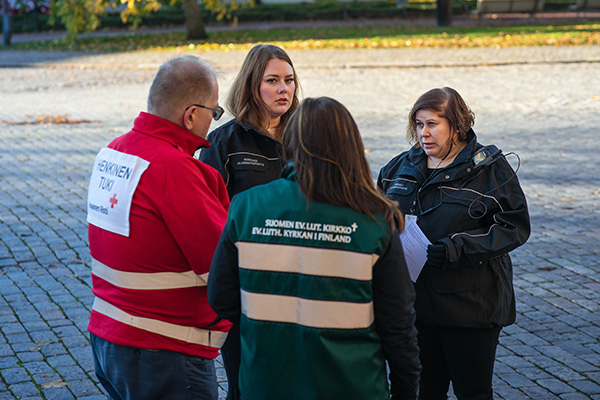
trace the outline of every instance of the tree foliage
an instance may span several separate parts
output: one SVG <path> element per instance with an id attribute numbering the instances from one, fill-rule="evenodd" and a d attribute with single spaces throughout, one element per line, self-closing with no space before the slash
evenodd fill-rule
<path id="1" fill-rule="evenodd" d="M 97 29 L 100 23 L 100 17 L 109 7 L 120 11 L 120 15 L 123 22 L 131 21 L 134 28 L 138 26 L 143 16 L 157 10 L 161 5 L 160 0 L 56 0 L 52 3 L 50 24 L 52 24 L 58 19 L 64 24 L 67 34 L 67 39 L 72 41 L 79 33 L 86 32 L 91 32 Z"/>
<path id="2" fill-rule="evenodd" d="M 104 14 L 108 8 L 120 12 L 121 19 L 124 23 L 131 22 L 133 30 L 138 27 L 143 17 L 157 10 L 164 5 L 173 7 L 180 6 L 185 13 L 188 37 L 192 39 L 201 39 L 207 37 L 204 28 L 204 24 L 201 18 L 198 4 L 198 0 L 56 0 L 52 2 L 50 23 L 54 23 L 58 19 L 63 23 L 67 32 L 66 36 L 67 40 L 72 42 L 80 32 L 92 32 L 100 26 L 100 16 Z M 227 5 L 221 0 L 201 0 L 205 7 L 217 16 L 218 20 L 231 20 L 236 23 L 234 12 L 240 7 L 237 0 L 233 0 Z M 250 0 L 246 3 L 252 7 L 254 0 Z"/>

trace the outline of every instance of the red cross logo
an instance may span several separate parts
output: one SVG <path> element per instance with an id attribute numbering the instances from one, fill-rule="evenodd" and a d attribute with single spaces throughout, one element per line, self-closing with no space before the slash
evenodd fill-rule
<path id="1" fill-rule="evenodd" d="M 109 201 L 111 204 L 111 208 L 115 208 L 114 207 L 118 202 L 118 200 L 116 198 L 116 192 L 109 200 Z"/>

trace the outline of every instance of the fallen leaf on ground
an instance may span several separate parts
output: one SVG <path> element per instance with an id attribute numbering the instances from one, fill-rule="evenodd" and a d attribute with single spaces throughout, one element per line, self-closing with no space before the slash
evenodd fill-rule
<path id="1" fill-rule="evenodd" d="M 55 388 L 62 388 L 68 385 L 68 383 L 63 381 L 64 380 L 56 380 L 54 381 L 53 381 L 42 384 L 42 388 L 46 389 Z"/>

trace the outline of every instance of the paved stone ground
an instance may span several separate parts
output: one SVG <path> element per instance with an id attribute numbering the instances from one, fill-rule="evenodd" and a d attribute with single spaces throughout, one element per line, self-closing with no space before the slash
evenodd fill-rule
<path id="1" fill-rule="evenodd" d="M 477 115 L 475 129 L 483 143 L 494 143 L 506 152 L 518 153 L 510 157 L 529 199 L 533 233 L 527 244 L 513 252 L 518 313 L 516 324 L 503 330 L 497 355 L 495 379 L 496 398 L 513 400 L 526 399 L 600 399 L 600 218 L 597 211 L 600 203 L 600 134 L 600 45 L 568 48 L 543 47 L 514 49 L 314 51 L 291 51 L 303 89 L 303 97 L 328 95 L 348 106 L 361 128 L 374 176 L 391 157 L 408 147 L 403 135 L 408 110 L 419 94 L 433 87 L 452 86 L 462 93 Z M 157 66 L 173 53 L 76 54 L 0 51 L 0 174 L 0 399 L 106 399 L 94 376 L 86 327 L 92 300 L 85 208 L 88 179 L 96 152 L 115 137 L 127 131 L 138 112 L 145 109 L 145 98 Z M 222 104 L 245 52 L 199 54 L 219 67 Z M 63 124 L 36 124 L 45 117 L 72 122 Z M 227 390 L 222 367 L 218 364 L 222 389 Z"/>

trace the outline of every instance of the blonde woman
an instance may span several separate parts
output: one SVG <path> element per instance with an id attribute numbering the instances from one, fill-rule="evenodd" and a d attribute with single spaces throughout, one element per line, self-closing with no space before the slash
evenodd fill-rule
<path id="1" fill-rule="evenodd" d="M 281 143 L 282 133 L 289 116 L 297 108 L 299 101 L 297 95 L 299 83 L 292 61 L 283 49 L 269 44 L 260 44 L 252 47 L 230 89 L 227 105 L 234 119 L 210 133 L 207 140 L 211 143 L 210 147 L 202 149 L 199 159 L 217 169 L 223 178 L 230 198 L 238 193 L 257 185 L 267 183 L 279 178 L 283 167 L 282 147 Z M 237 388 L 240 347 L 238 326 L 233 326 L 224 345 L 221 350 L 228 379 L 228 400 L 238 399 Z"/>
<path id="2" fill-rule="evenodd" d="M 208 137 L 211 146 L 202 150 L 199 159 L 217 169 L 222 175 L 227 187 L 230 198 L 242 191 L 259 184 L 263 184 L 279 178 L 283 166 L 281 141 L 283 129 L 290 115 L 297 107 L 299 102 L 297 94 L 299 83 L 292 61 L 284 50 L 276 46 L 265 44 L 261 44 L 253 47 L 248 54 L 230 90 L 227 105 L 234 119 L 210 133 Z"/>

